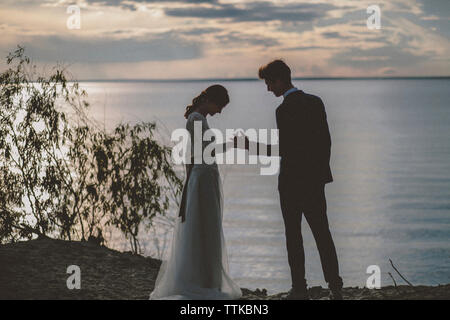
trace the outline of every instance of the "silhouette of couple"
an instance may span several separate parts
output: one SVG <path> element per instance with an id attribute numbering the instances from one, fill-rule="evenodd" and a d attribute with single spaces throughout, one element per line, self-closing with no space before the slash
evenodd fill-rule
<path id="1" fill-rule="evenodd" d="M 335 246 L 330 232 L 326 211 L 325 184 L 333 181 L 329 163 L 330 159 L 331 140 L 324 105 L 319 97 L 305 93 L 292 85 L 290 68 L 281 60 L 275 60 L 259 69 L 259 78 L 264 80 L 268 89 L 277 97 L 283 96 L 283 102 L 276 110 L 276 121 L 279 132 L 279 154 L 281 158 L 278 185 L 281 209 L 284 221 L 288 259 L 291 272 L 292 288 L 286 298 L 294 300 L 308 299 L 307 285 L 305 277 L 305 260 L 301 229 L 302 216 L 304 215 L 311 229 L 317 245 L 325 279 L 329 286 L 332 299 L 342 299 L 341 289 L 343 284 L 340 276 Z M 208 164 L 191 161 L 186 167 L 187 175 L 179 212 L 179 218 L 176 223 L 168 258 L 163 261 L 150 299 L 239 299 L 242 294 L 238 285 L 229 277 L 227 255 L 222 227 L 223 200 L 222 187 L 217 163 Z M 227 90 L 223 86 L 215 85 L 209 87 L 193 100 L 191 105 L 186 108 L 186 127 L 192 138 L 192 150 L 197 147 L 204 150 L 212 141 L 194 141 L 194 121 L 201 121 L 203 132 L 209 129 L 206 116 L 220 113 L 229 101 Z M 262 143 L 252 142 L 245 138 L 245 149 L 261 151 Z M 233 142 L 225 144 L 225 151 L 238 146 L 238 136 Z M 272 146 L 267 144 L 267 155 L 271 156 Z M 257 143 L 256 148 L 250 148 L 250 143 Z"/>

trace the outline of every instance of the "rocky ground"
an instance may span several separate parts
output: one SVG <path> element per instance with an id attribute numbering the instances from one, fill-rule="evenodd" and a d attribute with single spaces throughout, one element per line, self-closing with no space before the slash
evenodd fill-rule
<path id="1" fill-rule="evenodd" d="M 115 251 L 89 242 L 81 242 L 46 239 L 39 239 L 19 243 L 0 245 L 0 299 L 147 299 L 154 286 L 155 280 L 161 261 L 147 257 Z M 432 287 L 428 286 L 395 286 L 384 287 L 378 290 L 370 290 L 366 288 L 343 288 L 344 299 L 450 299 L 450 284 Z M 266 289 L 253 291 L 243 288 L 243 300 L 279 300 L 286 296 L 286 292 L 267 296 Z M 80 267 L 81 273 L 81 290 L 68 290 L 66 282 L 70 274 L 66 273 L 69 265 L 76 265 Z M 312 299 L 328 299 L 329 291 L 320 287 L 311 287 L 309 292 Z"/>

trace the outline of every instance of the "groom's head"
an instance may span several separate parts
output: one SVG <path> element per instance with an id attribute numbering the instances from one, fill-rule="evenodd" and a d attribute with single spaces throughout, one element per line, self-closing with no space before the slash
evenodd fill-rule
<path id="1" fill-rule="evenodd" d="M 273 92 L 275 96 L 279 97 L 290 87 L 292 86 L 291 81 L 291 70 L 284 61 L 280 60 L 274 60 L 266 65 L 259 68 L 259 78 L 264 80 L 267 86 L 267 90 Z"/>

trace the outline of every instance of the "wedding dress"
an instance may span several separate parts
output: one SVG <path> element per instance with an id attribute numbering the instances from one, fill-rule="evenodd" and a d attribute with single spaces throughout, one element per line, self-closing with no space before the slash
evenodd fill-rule
<path id="1" fill-rule="evenodd" d="M 176 221 L 170 249 L 167 253 L 167 258 L 163 260 L 155 285 L 155 290 L 150 294 L 150 299 L 190 299 L 194 300 L 223 299 L 239 299 L 242 295 L 240 288 L 229 276 L 227 255 L 222 226 L 223 200 L 221 180 L 216 162 L 210 164 L 202 163 L 193 165 L 190 175 L 185 185 L 184 210 L 184 220 L 179 216 Z M 203 134 L 209 128 L 206 118 L 198 112 L 193 112 L 188 117 L 186 127 L 190 134 L 192 155 L 194 148 L 194 121 L 201 121 Z M 202 151 L 210 142 L 202 141 Z"/>

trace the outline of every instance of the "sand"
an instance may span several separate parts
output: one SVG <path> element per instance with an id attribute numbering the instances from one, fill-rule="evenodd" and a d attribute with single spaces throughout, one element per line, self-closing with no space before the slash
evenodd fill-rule
<path id="1" fill-rule="evenodd" d="M 44 238 L 10 244 L 0 245 L 0 299 L 116 299 L 135 300 L 148 299 L 150 293 L 153 289 L 161 261 L 156 259 L 126 252 L 119 252 L 91 242 L 67 241 Z M 375 290 L 370 290 L 366 288 L 343 288 L 344 299 L 450 299 L 450 284 L 436 286 L 390 286 Z M 279 300 L 287 296 L 285 292 L 272 295 L 268 295 L 265 289 L 250 290 L 242 288 L 244 300 Z M 72 275 L 66 272 L 70 265 L 80 266 L 81 274 L 80 289 L 68 289 L 66 281 Z M 312 299 L 329 299 L 329 290 L 319 287 L 312 287 L 308 290 Z"/>

